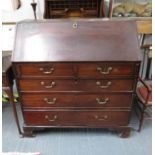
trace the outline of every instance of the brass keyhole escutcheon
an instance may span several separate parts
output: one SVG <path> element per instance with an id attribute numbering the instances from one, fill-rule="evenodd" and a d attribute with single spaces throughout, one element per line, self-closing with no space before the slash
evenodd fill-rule
<path id="1" fill-rule="evenodd" d="M 73 23 L 72 27 L 75 29 L 78 28 L 78 24 L 76 23 L 77 22 Z"/>

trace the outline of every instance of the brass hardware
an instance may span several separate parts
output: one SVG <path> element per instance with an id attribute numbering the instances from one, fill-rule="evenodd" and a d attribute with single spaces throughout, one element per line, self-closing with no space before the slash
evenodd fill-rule
<path id="1" fill-rule="evenodd" d="M 100 121 L 104 121 L 108 119 L 108 115 L 101 116 L 101 117 L 97 115 L 95 115 L 94 118 Z"/>
<path id="2" fill-rule="evenodd" d="M 58 116 L 56 115 L 53 116 L 53 118 L 49 118 L 49 116 L 47 115 L 45 115 L 45 120 L 46 118 L 49 122 L 53 122 L 57 120 L 58 118 Z"/>
<path id="3" fill-rule="evenodd" d="M 113 68 L 111 67 L 109 67 L 106 69 L 107 68 L 97 67 L 97 71 L 101 72 L 100 73 L 105 75 L 110 74 L 110 70 L 111 72 Z"/>
<path id="4" fill-rule="evenodd" d="M 109 102 L 109 98 L 106 98 L 102 100 L 103 99 L 96 98 L 97 103 L 100 104 L 107 104 Z"/>
<path id="5" fill-rule="evenodd" d="M 41 81 L 40 84 L 44 86 L 46 87 L 44 88 L 50 89 L 48 88 L 53 88 L 54 87 L 56 83 L 54 81 L 50 83 L 52 84 L 48 85 L 45 86 L 45 82 L 43 81 Z"/>
<path id="6" fill-rule="evenodd" d="M 109 87 L 112 83 L 111 81 L 107 82 L 107 84 L 105 85 L 101 85 L 101 83 L 102 82 L 98 81 L 97 80 L 96 85 L 98 85 L 101 89 L 105 89 Z"/>
<path id="7" fill-rule="evenodd" d="M 78 25 L 77 23 L 73 23 L 72 27 L 75 29 L 79 26 Z"/>
<path id="8" fill-rule="evenodd" d="M 44 98 L 44 101 L 48 104 L 55 104 L 57 99 L 55 98 L 52 99 Z"/>
<path id="9" fill-rule="evenodd" d="M 54 68 L 46 69 L 41 67 L 41 68 L 38 69 L 41 71 L 43 71 L 43 74 L 52 74 L 54 70 Z"/>

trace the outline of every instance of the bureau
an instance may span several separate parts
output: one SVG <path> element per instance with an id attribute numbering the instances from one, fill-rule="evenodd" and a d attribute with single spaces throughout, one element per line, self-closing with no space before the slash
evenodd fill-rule
<path id="1" fill-rule="evenodd" d="M 106 128 L 115 129 L 120 132 L 122 137 L 129 137 L 131 127 L 129 125 L 132 107 L 139 70 L 140 64 L 140 54 L 136 32 L 136 25 L 134 21 L 117 21 L 98 19 L 79 19 L 77 20 L 55 20 L 33 21 L 28 21 L 18 22 L 17 27 L 14 49 L 12 57 L 12 63 L 20 99 L 21 108 L 24 120 L 23 129 L 23 136 L 32 136 L 35 130 L 47 128 Z"/>

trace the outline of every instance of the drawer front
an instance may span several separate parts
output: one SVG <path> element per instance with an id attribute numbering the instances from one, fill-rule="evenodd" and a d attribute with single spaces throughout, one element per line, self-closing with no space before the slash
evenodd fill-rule
<path id="1" fill-rule="evenodd" d="M 31 125 L 50 126 L 92 126 L 96 127 L 110 125 L 127 125 L 129 120 L 130 112 L 128 111 L 63 111 L 57 110 L 59 111 L 50 111 L 46 112 L 40 111 L 36 112 L 34 111 L 26 111 L 24 112 L 24 116 L 25 124 L 27 125 Z"/>
<path id="2" fill-rule="evenodd" d="M 16 69 L 18 73 L 18 75 L 25 76 L 38 76 L 49 77 L 53 76 L 54 77 L 61 76 L 63 77 L 74 76 L 74 66 L 71 65 L 66 63 L 42 63 L 36 64 L 37 63 L 33 64 L 28 64 L 18 65 L 18 67 Z"/>
<path id="3" fill-rule="evenodd" d="M 33 64 L 28 64 L 18 65 L 17 73 L 22 76 L 30 76 L 51 77 L 75 77 L 88 78 L 86 77 L 93 78 L 101 78 L 113 76 L 130 76 L 134 75 L 134 64 L 130 63 L 37 63 Z"/>
<path id="4" fill-rule="evenodd" d="M 19 84 L 21 91 L 81 91 L 96 92 L 101 91 L 99 92 L 114 91 L 132 91 L 133 89 L 134 80 L 130 79 L 126 80 L 112 80 L 114 79 L 108 80 L 43 80 L 27 80 L 23 79 L 25 80 L 19 80 Z"/>
<path id="5" fill-rule="evenodd" d="M 22 103 L 23 106 L 26 107 L 32 108 L 32 107 L 36 108 L 43 107 L 48 108 L 64 107 L 72 107 L 76 108 L 81 107 L 101 107 L 99 108 L 108 107 L 131 107 L 132 99 L 132 95 L 131 93 L 113 94 L 106 93 L 102 94 L 73 94 L 48 93 L 44 94 L 42 93 L 25 93 L 21 95 Z"/>
<path id="6" fill-rule="evenodd" d="M 89 63 L 91 64 L 86 63 L 84 64 L 79 64 L 79 69 L 78 71 L 79 77 L 95 77 L 93 78 L 100 77 L 98 78 L 102 77 L 119 76 L 130 76 L 134 75 L 134 64 L 130 63 Z"/>

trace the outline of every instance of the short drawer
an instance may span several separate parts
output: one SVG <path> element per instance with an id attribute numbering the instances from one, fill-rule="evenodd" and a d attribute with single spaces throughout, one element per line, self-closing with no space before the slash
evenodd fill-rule
<path id="1" fill-rule="evenodd" d="M 84 64 L 79 64 L 78 67 L 78 73 L 79 77 L 92 77 L 97 78 L 98 76 L 98 78 L 102 77 L 103 79 L 103 77 L 120 76 L 130 76 L 134 75 L 134 64 L 130 63 L 82 63 Z"/>
<path id="2" fill-rule="evenodd" d="M 67 77 L 74 76 L 74 66 L 69 63 L 34 63 L 32 64 L 28 64 L 16 65 L 16 71 L 18 76 L 28 77 L 31 76 L 29 77 L 34 77 L 34 76 L 36 77 L 38 76 L 43 77 L 41 76 L 46 77 L 60 77 L 58 76 Z"/>
<path id="3" fill-rule="evenodd" d="M 46 108 L 69 107 L 77 108 L 82 107 L 95 107 L 99 108 L 108 107 L 131 107 L 132 99 L 132 93 L 116 93 L 110 94 L 112 93 L 94 94 L 85 94 L 67 93 L 24 93 L 21 95 L 21 99 L 23 107 L 32 108 L 38 108 L 42 107 Z"/>
<path id="4" fill-rule="evenodd" d="M 55 111 L 36 111 L 38 112 L 32 111 L 24 111 L 24 116 L 25 124 L 28 125 L 48 126 L 85 126 L 100 127 L 108 125 L 127 125 L 129 120 L 130 112 L 131 111 L 86 111 L 88 110 L 82 111 L 70 111 L 59 110 Z"/>
<path id="5" fill-rule="evenodd" d="M 39 80 L 28 80 L 22 79 L 24 80 L 19 80 L 19 86 L 21 91 L 81 91 L 96 92 L 101 91 L 99 92 L 114 91 L 132 91 L 133 89 L 134 80 L 132 79 L 126 79 L 119 80 L 121 79 L 116 80 L 112 79 L 106 80 L 49 80 L 45 79 Z"/>

